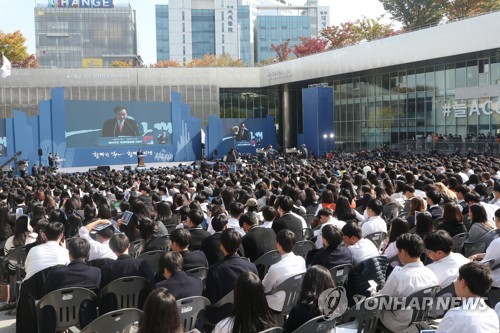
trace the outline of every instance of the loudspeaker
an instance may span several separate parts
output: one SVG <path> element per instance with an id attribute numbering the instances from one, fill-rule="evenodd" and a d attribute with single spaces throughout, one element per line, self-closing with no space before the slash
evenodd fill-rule
<path id="1" fill-rule="evenodd" d="M 128 170 L 128 171 L 132 170 L 132 167 L 130 166 L 124 166 L 124 170 Z"/>
<path id="2" fill-rule="evenodd" d="M 110 166 L 98 166 L 97 169 L 99 171 L 109 171 L 111 170 Z"/>
<path id="3" fill-rule="evenodd" d="M 40 156 L 40 158 L 43 154 L 43 152 L 41 148 L 39 148 L 38 151 L 38 156 Z"/>
<path id="4" fill-rule="evenodd" d="M 205 149 L 205 143 L 201 143 L 201 149 Z"/>
<path id="5" fill-rule="evenodd" d="M 214 149 L 213 154 L 215 157 L 218 155 L 218 150 L 216 149 Z"/>

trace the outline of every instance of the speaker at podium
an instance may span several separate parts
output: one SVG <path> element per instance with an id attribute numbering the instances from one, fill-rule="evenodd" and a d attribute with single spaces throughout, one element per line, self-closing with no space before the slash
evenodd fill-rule
<path id="1" fill-rule="evenodd" d="M 138 165 L 136 166 L 143 167 L 145 166 L 144 161 L 145 155 L 143 154 L 139 154 L 141 155 L 137 155 L 138 161 Z"/>

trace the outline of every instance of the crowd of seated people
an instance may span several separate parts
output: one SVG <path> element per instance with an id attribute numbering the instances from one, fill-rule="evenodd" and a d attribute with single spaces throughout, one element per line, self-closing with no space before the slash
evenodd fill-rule
<path id="1" fill-rule="evenodd" d="M 302 275 L 302 288 L 296 304 L 284 322 L 285 332 L 292 332 L 302 324 L 321 313 L 317 303 L 321 292 L 336 286 L 327 270 L 348 263 L 358 276 L 367 262 L 387 260 L 390 268 L 383 272 L 383 281 L 379 281 L 379 293 L 397 297 L 405 297 L 423 288 L 437 285 L 444 289 L 455 283 L 456 294 L 465 297 L 483 297 L 490 288 L 478 288 L 473 280 L 476 275 L 494 290 L 500 287 L 500 269 L 489 270 L 468 265 L 469 261 L 486 262 L 492 259 L 500 262 L 499 238 L 485 245 L 479 241 L 488 233 L 500 227 L 500 158 L 493 156 L 414 156 L 410 159 L 356 154 L 344 154 L 331 159 L 309 160 L 307 164 L 292 156 L 278 156 L 271 165 L 252 157 L 234 172 L 229 172 L 224 164 L 218 162 L 200 169 L 193 167 L 162 168 L 137 171 L 98 171 L 50 174 L 10 178 L 5 175 L 0 186 L 0 241 L 5 241 L 3 249 L 5 256 L 17 248 L 24 248 L 27 254 L 22 285 L 39 287 L 40 293 L 28 295 L 29 287 L 0 306 L 3 310 L 18 305 L 16 326 L 20 332 L 31 332 L 36 319 L 31 302 L 61 287 L 85 287 L 98 293 L 108 284 L 121 277 L 140 276 L 146 279 L 149 297 L 140 304 L 145 314 L 139 332 L 155 332 L 161 327 L 167 332 L 183 332 L 182 324 L 157 319 L 160 307 L 173 312 L 175 300 L 192 296 L 205 296 L 213 305 L 234 290 L 234 303 L 220 308 L 207 308 L 198 329 L 203 331 L 234 332 L 243 327 L 251 327 L 251 332 L 257 332 L 277 325 L 276 316 L 283 309 L 284 291 L 272 294 L 272 290 L 290 277 Z M 381 312 L 380 327 L 393 332 L 403 331 L 410 323 L 411 311 L 401 310 L 396 312 Z M 141 254 L 159 249 L 151 245 L 155 239 L 168 236 L 171 246 L 159 259 L 157 268 L 135 253 L 138 241 Z M 253 263 L 273 249 L 282 257 L 264 271 Z M 293 254 L 296 243 L 305 240 L 313 241 L 312 251 L 303 256 Z M 16 279 L 14 261 L 6 261 L 3 279 L 6 283 Z M 468 232 L 466 244 L 455 254 L 453 237 Z M 204 281 L 190 275 L 189 269 L 208 268 Z M 449 327 L 449 311 L 444 318 L 448 332 L 460 332 Z M 373 234 L 380 234 L 380 243 L 372 239 Z M 480 314 L 491 319 L 491 311 Z M 103 302 L 112 309 L 117 304 Z M 123 217 L 126 212 L 132 215 L 125 221 Z"/>

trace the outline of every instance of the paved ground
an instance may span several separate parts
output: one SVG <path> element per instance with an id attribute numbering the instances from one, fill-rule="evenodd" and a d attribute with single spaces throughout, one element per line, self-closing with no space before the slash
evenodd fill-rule
<path id="1" fill-rule="evenodd" d="M 16 332 L 15 325 L 15 316 L 9 316 L 7 313 L 10 311 L 0 311 L 0 333 L 14 333 Z"/>

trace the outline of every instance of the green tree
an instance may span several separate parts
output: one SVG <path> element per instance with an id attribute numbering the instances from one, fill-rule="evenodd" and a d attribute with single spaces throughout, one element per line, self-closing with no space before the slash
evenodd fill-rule
<path id="1" fill-rule="evenodd" d="M 6 56 L 12 63 L 25 61 L 24 60 L 29 57 L 25 43 L 26 39 L 21 32 L 18 30 L 13 33 L 5 33 L 0 31 L 0 53 Z"/>
<path id="2" fill-rule="evenodd" d="M 363 18 L 356 21 L 353 27 L 355 33 L 361 40 L 365 40 L 370 41 L 386 37 L 391 35 L 394 31 L 391 24 L 386 24 L 381 22 L 383 16 L 379 17 L 375 19 L 370 19 L 363 16 Z"/>
<path id="3" fill-rule="evenodd" d="M 271 46 L 276 53 L 277 57 L 277 61 L 282 62 L 280 61 L 285 61 L 289 59 L 289 55 L 292 53 L 292 49 L 289 47 L 290 39 L 287 39 L 286 41 L 282 43 L 277 45 L 273 44 L 271 44 Z"/>
<path id="4" fill-rule="evenodd" d="M 379 0 L 383 5 L 385 10 L 391 14 L 392 18 L 402 23 L 404 29 L 407 30 L 418 27 L 438 23 L 443 18 L 445 10 L 447 4 L 447 0 Z"/>
<path id="5" fill-rule="evenodd" d="M 293 48 L 293 52 L 296 57 L 301 57 L 326 51 L 328 44 L 328 40 L 322 38 L 300 37 L 300 44 L 296 44 Z"/>
<path id="6" fill-rule="evenodd" d="M 476 15 L 494 10 L 500 9 L 500 0 L 449 0 L 445 10 L 445 15 L 449 20 Z"/>

